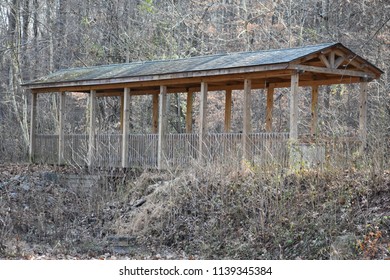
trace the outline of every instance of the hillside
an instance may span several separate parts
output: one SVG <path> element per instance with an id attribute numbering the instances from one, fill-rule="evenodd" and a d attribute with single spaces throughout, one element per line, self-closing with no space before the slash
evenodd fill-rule
<path id="1" fill-rule="evenodd" d="M 0 165 L 0 259 L 124 259 L 128 258 L 145 259 L 153 258 L 176 259 L 385 259 L 390 257 L 390 172 L 373 173 L 352 170 L 315 172 L 302 171 L 288 175 L 281 172 L 268 174 L 252 171 L 245 173 L 233 171 L 227 168 L 209 169 L 198 168 L 192 172 L 164 173 L 130 171 L 126 173 L 101 172 L 90 174 L 86 171 L 59 167 L 16 165 Z"/>

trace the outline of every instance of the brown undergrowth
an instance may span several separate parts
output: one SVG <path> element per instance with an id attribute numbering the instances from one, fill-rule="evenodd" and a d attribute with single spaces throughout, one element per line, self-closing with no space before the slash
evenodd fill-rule
<path id="1" fill-rule="evenodd" d="M 135 258 L 147 258 L 157 254 L 164 259 L 166 251 L 174 252 L 174 258 L 235 259 L 378 259 L 389 258 L 390 204 L 390 174 L 387 170 L 379 173 L 352 170 L 326 171 L 302 171 L 287 174 L 282 171 L 266 172 L 260 169 L 239 172 L 228 167 L 195 167 L 190 171 L 166 172 L 159 173 L 146 171 L 139 175 L 134 173 L 115 177 L 100 173 L 96 182 L 89 186 L 66 184 L 56 177 L 73 171 L 47 169 L 15 166 L 11 167 L 1 166 L 0 171 L 0 257 L 5 258 L 22 258 L 37 255 L 46 255 L 50 258 L 60 258 L 64 256 L 75 256 L 79 258 L 92 258 L 106 255 L 110 250 L 106 240 L 111 236 L 131 236 L 136 238 L 139 250 L 129 256 Z"/>

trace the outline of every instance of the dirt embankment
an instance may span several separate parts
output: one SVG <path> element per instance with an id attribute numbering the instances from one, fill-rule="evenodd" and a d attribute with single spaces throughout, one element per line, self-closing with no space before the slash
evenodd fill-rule
<path id="1" fill-rule="evenodd" d="M 300 172 L 294 174 L 250 172 L 245 174 L 224 169 L 197 169 L 190 172 L 170 173 L 158 173 L 148 172 L 134 173 L 96 172 L 92 174 L 79 170 L 43 166 L 1 165 L 0 170 L 0 258 L 145 258 L 266 259 L 385 259 L 390 257 L 390 173 L 385 171 L 379 173 L 350 171 Z"/>

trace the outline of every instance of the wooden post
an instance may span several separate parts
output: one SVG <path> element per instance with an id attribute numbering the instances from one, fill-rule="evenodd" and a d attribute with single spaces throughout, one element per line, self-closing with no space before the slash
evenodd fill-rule
<path id="1" fill-rule="evenodd" d="M 243 119 L 243 132 L 242 139 L 243 155 L 243 159 L 248 161 L 251 157 L 251 147 L 250 142 L 249 135 L 251 132 L 251 80 L 245 79 L 244 84 L 244 103 L 243 114 L 244 112 Z"/>
<path id="2" fill-rule="evenodd" d="M 230 89 L 225 91 L 225 116 L 224 127 L 224 131 L 225 133 L 229 133 L 231 130 L 231 121 L 232 103 L 232 90 Z"/>
<path id="3" fill-rule="evenodd" d="M 192 90 L 188 90 L 187 95 L 186 116 L 186 133 L 192 133 L 192 116 L 193 98 L 193 92 Z"/>
<path id="4" fill-rule="evenodd" d="M 95 149 L 95 137 L 96 119 L 96 115 L 95 117 L 96 111 L 96 92 L 95 90 L 91 90 L 89 96 L 89 131 L 88 152 L 88 165 L 90 168 L 93 164 L 93 161 Z"/>
<path id="5" fill-rule="evenodd" d="M 167 127 L 167 87 L 165 86 L 160 86 L 159 105 L 159 122 L 158 141 L 158 145 L 157 166 L 160 171 L 164 166 L 164 157 L 166 142 L 165 136 Z"/>
<path id="6" fill-rule="evenodd" d="M 291 75 L 291 83 L 290 104 L 290 140 L 294 141 L 298 140 L 298 89 L 299 77 L 299 73 L 296 72 Z"/>
<path id="7" fill-rule="evenodd" d="M 121 107 L 120 116 L 120 130 L 122 134 L 123 132 L 123 126 L 124 110 L 124 95 L 121 95 L 120 98 L 120 109 Z"/>
<path id="8" fill-rule="evenodd" d="M 207 135 L 207 104 L 208 84 L 205 82 L 201 82 L 200 103 L 200 112 L 199 133 L 199 159 L 202 159 L 206 158 L 207 145 L 206 141 Z"/>
<path id="9" fill-rule="evenodd" d="M 311 103 L 311 134 L 312 136 L 316 135 L 317 130 L 318 118 L 318 86 L 312 86 Z"/>
<path id="10" fill-rule="evenodd" d="M 36 93 L 32 93 L 31 105 L 31 109 L 30 132 L 30 140 L 29 155 L 29 159 L 31 163 L 34 163 L 35 153 L 36 136 L 35 134 L 36 130 L 36 126 L 37 106 L 37 98 L 38 94 Z"/>
<path id="11" fill-rule="evenodd" d="M 66 93 L 64 92 L 60 92 L 60 96 L 59 113 L 59 122 L 58 133 L 59 137 L 58 146 L 58 164 L 62 166 L 65 162 L 64 155 L 64 147 L 65 149 L 64 140 L 64 125 L 65 113 L 65 109 Z"/>
<path id="12" fill-rule="evenodd" d="M 130 101 L 131 97 L 130 92 L 130 88 L 124 88 L 122 108 L 123 108 L 122 128 L 122 137 L 121 162 L 122 168 L 126 168 L 129 167 L 128 164 L 129 149 L 128 144 L 129 139 L 128 134 L 129 136 L 129 130 L 130 108 Z"/>
<path id="13" fill-rule="evenodd" d="M 268 87 L 267 90 L 267 96 L 266 115 L 266 132 L 268 132 L 268 133 L 272 132 L 273 111 L 274 97 L 274 88 L 272 87 Z"/>
<path id="14" fill-rule="evenodd" d="M 152 122 L 152 132 L 153 134 L 157 134 L 158 132 L 158 122 L 159 106 L 158 108 L 159 102 L 159 98 L 158 94 L 153 94 L 153 105 Z"/>
<path id="15" fill-rule="evenodd" d="M 361 142 L 361 146 L 360 150 L 362 154 L 363 153 L 366 147 L 367 143 L 367 99 L 368 83 L 364 82 L 360 84 L 359 109 L 359 135 Z"/>

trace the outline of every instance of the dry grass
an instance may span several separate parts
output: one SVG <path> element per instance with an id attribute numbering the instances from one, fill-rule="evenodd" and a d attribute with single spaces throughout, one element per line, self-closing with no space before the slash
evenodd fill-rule
<path id="1" fill-rule="evenodd" d="M 0 257 L 5 258 L 23 258 L 32 255 L 46 254 L 54 259 L 64 254 L 88 258 L 108 253 L 110 249 L 107 245 L 107 236 L 135 236 L 141 246 L 136 258 L 163 252 L 168 249 L 177 253 L 176 257 L 191 256 L 207 259 L 324 259 L 334 258 L 359 259 L 374 258 L 381 259 L 389 257 L 390 205 L 390 174 L 387 170 L 377 173 L 352 170 L 340 171 L 298 171 L 293 174 L 285 174 L 282 170 L 271 172 L 248 166 L 245 172 L 229 166 L 195 166 L 191 171 L 130 173 L 120 177 L 105 176 L 101 173 L 98 181 L 90 186 L 66 185 L 46 174 L 65 174 L 69 171 L 26 167 L 2 167 L 0 169 L 0 203 Z"/>

